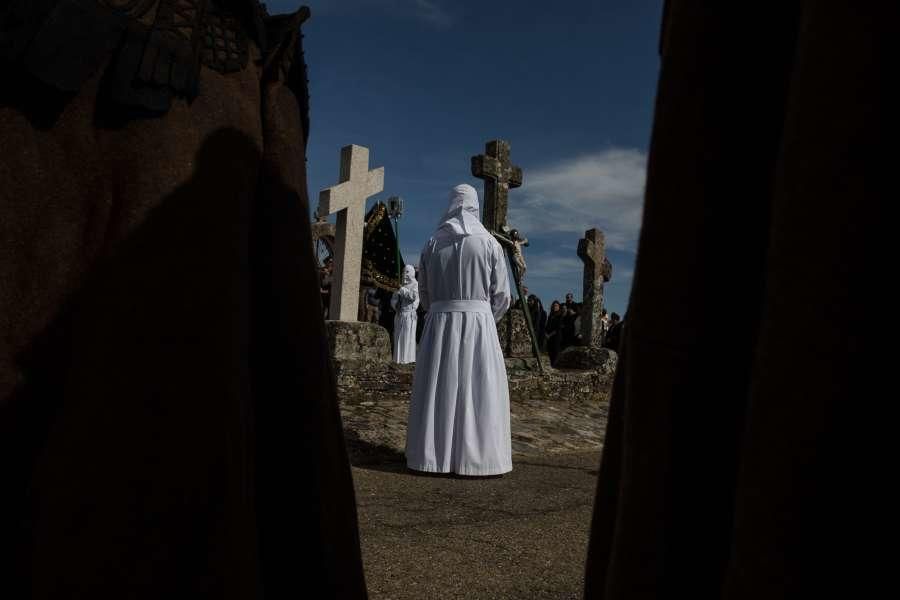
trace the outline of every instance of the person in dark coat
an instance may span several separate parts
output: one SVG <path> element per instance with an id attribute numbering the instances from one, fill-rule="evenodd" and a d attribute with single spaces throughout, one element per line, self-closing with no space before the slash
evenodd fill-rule
<path id="1" fill-rule="evenodd" d="M 604 347 L 618 352 L 623 328 L 624 324 L 624 320 L 620 320 L 618 313 L 612 312 L 610 318 L 610 326 L 605 336 L 603 346 Z"/>
<path id="2" fill-rule="evenodd" d="M 570 306 L 562 308 L 564 312 L 562 324 L 562 331 L 561 350 L 577 344 L 579 339 L 579 333 L 577 329 L 577 325 L 580 305 L 575 303 Z"/>
<path id="3" fill-rule="evenodd" d="M 551 303 L 551 309 L 547 319 L 545 330 L 545 345 L 552 366 L 555 362 L 557 357 L 562 348 L 562 327 L 564 311 L 559 301 L 555 300 Z"/>
<path id="4" fill-rule="evenodd" d="M 379 307 L 378 313 L 379 317 L 378 323 L 383 327 L 388 330 L 390 336 L 393 344 L 393 335 L 395 311 L 391 305 L 391 299 L 393 292 L 379 288 L 377 292 Z"/>
<path id="5" fill-rule="evenodd" d="M 333 278 L 333 259 L 329 257 L 325 259 L 325 263 L 320 269 L 319 274 L 320 296 L 322 304 L 324 318 L 328 319 L 328 315 L 330 307 L 330 296 Z"/>
<path id="6" fill-rule="evenodd" d="M 547 318 L 547 314 L 536 295 L 532 294 L 528 296 L 528 302 L 529 312 L 537 341 L 540 350 L 544 351 L 544 337 Z"/>
<path id="7" fill-rule="evenodd" d="M 4 75 L 0 100 L 0 343 L 0 594 L 5 598 L 164 598 L 176 596 L 233 599 L 272 597 L 365 598 L 353 486 L 328 352 L 310 229 L 306 174 L 307 94 L 300 28 L 309 11 L 269 18 L 256 0 L 187 3 L 50 0 L 39 2 L 4 2 L 0 10 L 0 58 Z M 205 34 L 222 52 L 204 51 Z M 175 10 L 181 18 L 177 29 L 170 25 Z"/>

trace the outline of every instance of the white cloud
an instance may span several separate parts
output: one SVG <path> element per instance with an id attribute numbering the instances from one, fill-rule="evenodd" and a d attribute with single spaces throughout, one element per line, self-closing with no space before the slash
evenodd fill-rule
<path id="1" fill-rule="evenodd" d="M 526 279 L 545 279 L 556 280 L 561 279 L 581 281 L 583 270 L 583 262 L 573 254 L 555 254 L 551 253 L 529 254 L 526 248 L 525 253 L 527 265 Z M 633 276 L 633 268 L 627 268 L 617 271 L 614 266 L 613 275 L 613 280 L 620 282 L 630 281 Z"/>
<path id="2" fill-rule="evenodd" d="M 583 269 L 583 265 L 580 259 L 571 252 L 564 254 L 542 253 L 530 253 L 526 250 L 527 270 L 524 285 L 529 288 L 529 293 L 535 293 L 542 297 L 550 298 L 556 296 L 562 297 L 565 292 L 570 290 L 577 291 L 580 297 L 581 280 Z"/>
<path id="3" fill-rule="evenodd" d="M 582 235 L 587 228 L 598 227 L 604 232 L 607 246 L 618 250 L 635 251 L 641 221 L 647 158 L 644 152 L 634 149 L 610 149 L 603 152 L 581 156 L 558 164 L 526 172 L 521 190 L 512 194 L 509 211 L 509 222 L 531 235 L 550 233 L 568 233 Z"/>
<path id="4" fill-rule="evenodd" d="M 416 13 L 419 19 L 440 28 L 446 28 L 451 26 L 454 21 L 453 17 L 439 3 L 434 0 L 415 0 Z"/>
<path id="5" fill-rule="evenodd" d="M 539 254 L 529 255 L 526 247 L 525 254 L 527 264 L 526 279 L 539 276 L 543 278 L 550 278 L 555 279 L 561 276 L 569 277 L 574 274 L 580 275 L 583 268 L 583 264 L 577 256 L 571 256 L 547 254 Z"/>
<path id="6" fill-rule="evenodd" d="M 545 298 L 557 297 L 562 298 L 566 292 L 571 291 L 580 299 L 582 292 L 583 263 L 574 253 L 573 249 L 562 249 L 564 253 L 545 252 L 529 254 L 526 248 L 526 257 L 528 268 L 526 273 L 525 284 L 531 291 Z M 630 287 L 633 274 L 633 268 L 627 267 L 617 271 L 614 264 L 612 280 L 606 284 L 607 288 L 611 285 Z"/>
<path id="7" fill-rule="evenodd" d="M 614 268 L 612 278 L 610 283 L 619 283 L 630 282 L 633 278 L 634 272 L 633 268 L 627 268 L 617 272 Z"/>

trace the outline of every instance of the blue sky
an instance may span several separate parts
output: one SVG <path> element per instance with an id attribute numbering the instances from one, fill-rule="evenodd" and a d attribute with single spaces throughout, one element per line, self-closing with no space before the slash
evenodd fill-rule
<path id="1" fill-rule="evenodd" d="M 510 224 L 529 236 L 527 286 L 547 304 L 571 290 L 580 299 L 582 266 L 575 249 L 586 228 L 598 227 L 606 233 L 608 254 L 613 264 L 613 279 L 606 287 L 606 306 L 621 314 L 627 306 L 640 221 L 646 161 L 658 69 L 657 46 L 663 0 L 536 2 L 529 0 L 307 0 L 313 16 L 304 27 L 304 41 L 310 79 L 311 121 L 308 155 L 310 201 L 315 209 L 319 191 L 337 183 L 340 147 L 353 143 L 370 148 L 370 168 L 385 167 L 385 189 L 366 205 L 398 195 L 404 198 L 406 211 L 400 225 L 401 248 L 406 262 L 417 262 L 419 252 L 443 212 L 450 187 L 467 181 L 483 194 L 483 182 L 470 176 L 470 156 L 483 153 L 486 140 L 501 138 L 511 142 L 513 162 L 523 168 L 523 186 L 510 192 Z M 282 0 L 267 2 L 270 13 L 290 12 L 302 3 Z"/>

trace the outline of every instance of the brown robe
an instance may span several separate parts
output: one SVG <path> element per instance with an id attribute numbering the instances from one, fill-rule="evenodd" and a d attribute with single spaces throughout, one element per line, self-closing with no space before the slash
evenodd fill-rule
<path id="1" fill-rule="evenodd" d="M 328 357 L 309 229 L 305 163 L 306 83 L 299 28 L 309 11 L 283 17 L 266 17 L 255 1 L 162 0 L 138 20 L 109 8 L 118 5 L 140 12 L 146 2 L 43 1 L 0 4 L 3 89 L 0 104 L 0 422 L 0 596 L 41 598 L 290 597 L 365 598 L 353 489 Z M 248 54 L 216 57 L 145 27 L 157 6 L 193 5 L 205 18 L 216 9 L 221 39 L 245 42 Z"/>
<path id="2" fill-rule="evenodd" d="M 636 270 L 599 478 L 587 565 L 586 599 L 876 597 L 861 592 L 871 575 L 852 566 L 855 556 L 872 556 L 862 537 L 878 519 L 861 472 L 881 454 L 864 452 L 858 416 L 893 394 L 869 393 L 890 374 L 877 362 L 877 336 L 888 340 L 879 320 L 882 297 L 864 270 L 885 262 L 883 224 L 896 138 L 888 127 L 899 104 L 888 92 L 896 76 L 897 3 L 795 1 L 762 3 L 668 1 L 661 45 L 662 61 Z M 881 409 L 866 428 L 873 440 Z"/>

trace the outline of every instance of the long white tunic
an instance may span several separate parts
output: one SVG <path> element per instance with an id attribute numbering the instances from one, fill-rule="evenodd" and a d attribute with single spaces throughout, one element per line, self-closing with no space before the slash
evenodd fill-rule
<path id="1" fill-rule="evenodd" d="M 418 287 L 414 274 L 415 270 L 411 265 L 407 265 L 404 269 L 403 285 L 392 295 L 391 304 L 395 311 L 394 328 L 394 341 L 393 358 L 396 363 L 403 364 L 415 362 L 416 358 L 416 343 L 417 309 L 419 305 L 419 298 Z"/>
<path id="2" fill-rule="evenodd" d="M 407 464 L 412 469 L 431 472 L 452 472 L 464 475 L 496 475 L 512 470 L 508 381 L 495 323 L 509 308 L 510 297 L 505 255 L 498 242 L 481 228 L 472 235 L 454 235 L 439 231 L 425 246 L 420 259 L 419 278 L 420 301 L 428 311 L 417 358 L 409 416 L 406 448 Z"/>

